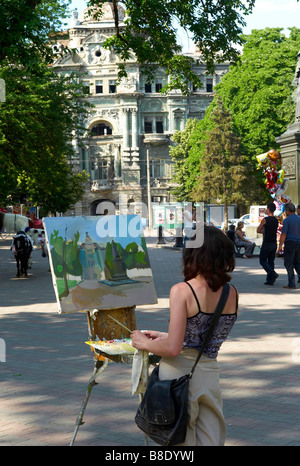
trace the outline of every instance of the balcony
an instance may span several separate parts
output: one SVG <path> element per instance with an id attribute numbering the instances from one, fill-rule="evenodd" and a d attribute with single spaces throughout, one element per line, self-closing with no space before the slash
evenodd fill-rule
<path id="1" fill-rule="evenodd" d="M 144 137 L 144 143 L 147 144 L 155 145 L 166 144 L 170 143 L 169 135 L 168 135 L 161 133 L 146 133 Z"/>
<path id="2" fill-rule="evenodd" d="M 95 193 L 96 192 L 104 191 L 105 190 L 114 189 L 114 184 L 113 180 L 107 179 L 103 179 L 101 180 L 93 180 L 92 183 L 91 187 L 91 191 Z"/>

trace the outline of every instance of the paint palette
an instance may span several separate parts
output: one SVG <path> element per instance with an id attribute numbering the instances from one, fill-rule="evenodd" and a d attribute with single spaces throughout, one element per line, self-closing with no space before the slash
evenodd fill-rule
<path id="1" fill-rule="evenodd" d="M 136 350 L 132 345 L 132 340 L 128 338 L 124 339 L 119 339 L 104 341 L 100 340 L 96 341 L 86 341 L 86 345 L 87 344 L 96 349 L 109 355 L 133 354 Z"/>

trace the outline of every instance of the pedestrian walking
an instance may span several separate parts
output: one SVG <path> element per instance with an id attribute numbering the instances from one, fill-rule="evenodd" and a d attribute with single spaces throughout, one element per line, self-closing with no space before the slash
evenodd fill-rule
<path id="1" fill-rule="evenodd" d="M 283 287 L 289 289 L 296 289 L 294 270 L 294 268 L 298 276 L 298 283 L 300 280 L 300 217 L 295 214 L 295 206 L 291 203 L 286 203 L 285 208 L 286 218 L 284 219 L 283 224 L 278 250 L 280 253 L 284 243 L 284 265 L 287 271 L 288 277 L 288 285 Z"/>
<path id="2" fill-rule="evenodd" d="M 263 240 L 260 252 L 260 263 L 262 267 L 263 267 L 267 274 L 265 285 L 273 285 L 278 277 L 279 276 L 275 271 L 275 259 L 277 247 L 277 239 L 278 219 L 274 215 L 276 208 L 275 204 L 272 202 L 267 205 L 267 217 L 263 218 L 260 224 L 257 228 L 257 233 L 263 233 Z"/>

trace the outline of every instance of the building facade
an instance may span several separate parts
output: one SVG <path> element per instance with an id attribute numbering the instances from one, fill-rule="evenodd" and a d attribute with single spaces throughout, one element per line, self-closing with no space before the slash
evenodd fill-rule
<path id="1" fill-rule="evenodd" d="M 93 105 L 88 118 L 83 123 L 86 130 L 81 146 L 73 140 L 76 152 L 74 163 L 74 170 L 86 170 L 90 175 L 90 181 L 82 200 L 75 205 L 71 215 L 95 215 L 103 213 L 103 207 L 110 203 L 120 212 L 120 198 L 123 206 L 130 206 L 130 212 L 145 215 L 141 210 L 141 206 L 153 202 L 172 202 L 172 161 L 169 155 L 169 147 L 172 143 L 172 135 L 178 130 L 183 130 L 188 118 L 202 119 L 212 100 L 214 87 L 228 69 L 229 63 L 217 64 L 214 75 L 207 75 L 205 64 L 197 65 L 196 70 L 204 86 L 187 96 L 176 90 L 164 95 L 158 91 L 166 84 L 167 76 L 163 69 L 158 69 L 154 80 L 151 84 L 147 83 L 134 56 L 126 64 L 127 78 L 117 85 L 117 79 L 119 59 L 117 55 L 103 47 L 103 42 L 114 33 L 114 25 L 112 7 L 108 1 L 103 7 L 103 16 L 97 21 L 87 15 L 87 9 L 79 15 L 74 11 L 70 29 L 68 47 L 76 50 L 71 54 L 65 55 L 56 61 L 55 68 L 58 73 L 66 75 L 75 72 L 79 73 L 87 91 L 87 98 Z M 119 17 L 124 20 L 124 11 L 119 10 Z M 199 52 L 192 55 L 199 59 Z"/>

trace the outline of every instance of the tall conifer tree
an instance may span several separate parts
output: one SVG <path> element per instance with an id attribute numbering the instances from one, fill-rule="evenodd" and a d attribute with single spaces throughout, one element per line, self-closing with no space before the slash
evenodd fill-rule
<path id="1" fill-rule="evenodd" d="M 207 137 L 204 143 L 205 147 L 200 164 L 200 174 L 198 178 L 197 183 L 192 193 L 192 197 L 194 201 L 204 201 L 208 203 L 217 203 L 224 204 L 224 213 L 225 229 L 228 225 L 228 205 L 235 203 L 239 204 L 247 202 L 246 194 L 247 168 L 245 164 L 245 159 L 240 152 L 240 138 L 235 134 L 230 113 L 224 106 L 222 101 L 218 96 L 216 106 L 210 117 L 214 123 L 214 127 L 207 133 Z"/>

